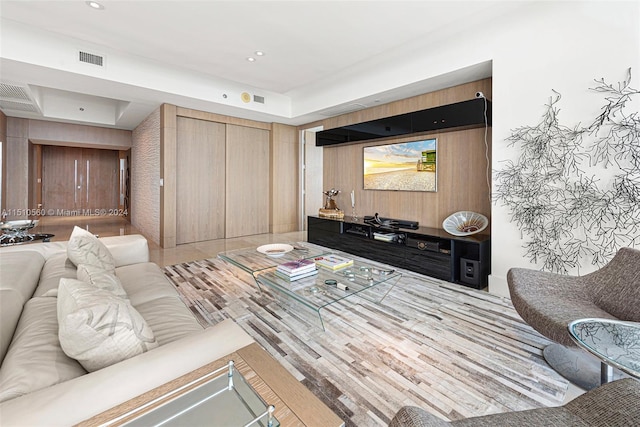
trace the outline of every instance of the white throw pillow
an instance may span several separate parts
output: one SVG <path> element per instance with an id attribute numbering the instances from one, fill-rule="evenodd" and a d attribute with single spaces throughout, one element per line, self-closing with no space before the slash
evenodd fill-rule
<path id="1" fill-rule="evenodd" d="M 140 354 L 158 346 L 152 331 L 140 313 L 125 299 L 121 298 L 106 290 L 97 288 L 80 280 L 61 278 L 59 288 L 57 306 L 59 329 L 58 333 L 61 346 L 65 354 L 79 362 L 87 371 L 91 372 Z"/>
<path id="2" fill-rule="evenodd" d="M 67 255 L 74 265 L 86 264 L 96 266 L 108 271 L 115 272 L 115 262 L 113 256 L 105 245 L 94 235 L 88 231 L 76 226 L 75 226 L 70 237 L 67 247 Z"/>
<path id="3" fill-rule="evenodd" d="M 107 290 L 122 298 L 128 298 L 126 291 L 125 291 L 119 278 L 113 273 L 93 265 L 81 264 L 77 268 L 77 279 L 86 283 L 88 283 L 98 288 Z"/>

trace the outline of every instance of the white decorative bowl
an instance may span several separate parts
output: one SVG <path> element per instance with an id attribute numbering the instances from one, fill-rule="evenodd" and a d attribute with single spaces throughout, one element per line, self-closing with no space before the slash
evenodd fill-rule
<path id="1" fill-rule="evenodd" d="M 460 211 L 451 215 L 444 220 L 442 225 L 445 231 L 455 236 L 466 236 L 481 232 L 488 226 L 488 219 L 484 215 L 469 211 Z"/>
<path id="2" fill-rule="evenodd" d="M 293 246 L 286 244 L 282 244 L 276 243 L 278 244 L 269 244 L 258 247 L 257 250 L 259 252 L 270 257 L 280 257 L 293 250 Z"/>

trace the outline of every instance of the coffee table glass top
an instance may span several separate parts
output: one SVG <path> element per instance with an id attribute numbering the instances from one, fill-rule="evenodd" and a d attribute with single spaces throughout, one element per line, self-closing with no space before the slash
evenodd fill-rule
<path id="1" fill-rule="evenodd" d="M 630 375 L 640 378 L 640 323 L 628 322 L 606 319 L 589 318 L 574 321 L 569 324 L 569 332 L 576 343 L 596 356 L 606 363 Z"/>
<path id="2" fill-rule="evenodd" d="M 289 281 L 277 275 L 274 269 L 257 274 L 258 283 L 264 284 L 306 305 L 312 309 L 318 311 L 322 308 L 348 297 L 369 290 L 373 287 L 385 282 L 396 282 L 402 274 L 393 269 L 387 269 L 362 262 L 354 262 L 354 264 L 334 271 L 318 267 L 318 274 L 309 277 L 293 281 Z M 378 295 L 380 301 L 387 293 Z M 344 285 L 345 289 L 339 285 Z"/>
<path id="3" fill-rule="evenodd" d="M 346 298 L 356 295 L 379 304 L 387 295 L 402 276 L 397 270 L 357 261 L 354 264 L 334 271 L 318 267 L 317 274 L 294 281 L 289 281 L 276 274 L 276 268 L 259 271 L 254 277 L 259 286 L 266 287 L 270 289 L 282 307 L 304 319 L 326 330 L 323 314 L 325 308 Z"/>
<path id="4" fill-rule="evenodd" d="M 309 245 L 304 242 L 285 243 L 292 246 L 292 250 L 283 254 L 276 254 L 276 256 L 269 256 L 260 252 L 255 248 L 233 250 L 219 253 L 218 256 L 222 259 L 252 274 L 267 269 L 275 267 L 286 262 L 309 258 L 313 258 L 321 255 L 327 253 L 328 249 Z"/>

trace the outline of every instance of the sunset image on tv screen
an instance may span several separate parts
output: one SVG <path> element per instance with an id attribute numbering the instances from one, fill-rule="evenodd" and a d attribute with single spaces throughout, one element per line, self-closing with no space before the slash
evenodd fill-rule
<path id="1" fill-rule="evenodd" d="M 368 147 L 364 147 L 364 189 L 411 191 L 436 191 L 437 139 L 424 140 Z"/>

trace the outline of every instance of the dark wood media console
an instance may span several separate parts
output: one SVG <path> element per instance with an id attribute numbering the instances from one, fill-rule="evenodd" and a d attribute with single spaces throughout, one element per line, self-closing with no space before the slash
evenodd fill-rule
<path id="1" fill-rule="evenodd" d="M 362 218 L 355 219 L 347 216 L 343 219 L 335 219 L 312 216 L 308 216 L 308 242 L 338 250 L 401 268 L 477 289 L 481 289 L 487 286 L 490 272 L 490 234 L 477 234 L 465 237 L 454 236 L 441 229 L 424 227 L 413 229 L 391 229 L 375 227 L 364 222 Z M 390 237 L 387 233 L 393 233 L 393 241 L 384 241 L 378 239 Z"/>

